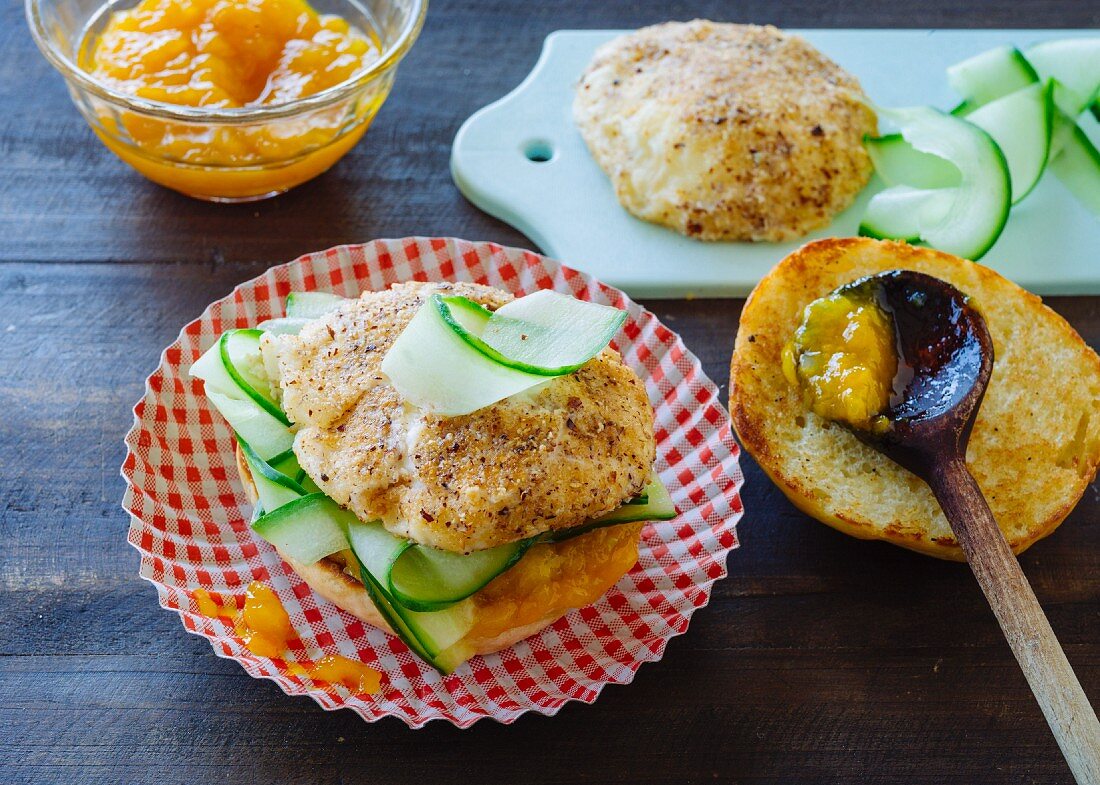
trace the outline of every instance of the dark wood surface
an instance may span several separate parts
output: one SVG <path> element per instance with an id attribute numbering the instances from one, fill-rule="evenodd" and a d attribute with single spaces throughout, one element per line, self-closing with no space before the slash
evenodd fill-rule
<path id="1" fill-rule="evenodd" d="M 569 705 L 554 719 L 529 714 L 509 728 L 486 722 L 464 732 L 438 722 L 414 733 L 394 719 L 368 726 L 349 712 L 325 713 L 307 699 L 286 697 L 270 682 L 253 680 L 157 606 L 154 590 L 136 577 L 137 555 L 126 543 L 119 470 L 131 407 L 164 346 L 207 304 L 271 264 L 332 244 L 411 234 L 447 234 L 527 246 L 525 238 L 466 204 L 449 181 L 449 145 L 462 118 L 517 84 L 534 64 L 543 35 L 562 27 L 622 27 L 695 16 L 796 26 L 928 27 L 1098 26 L 1100 6 L 1078 0 L 867 2 L 540 2 L 435 1 L 422 37 L 403 67 L 394 94 L 363 143 L 330 173 L 280 199 L 248 207 L 199 204 L 145 182 L 100 147 L 70 104 L 61 80 L 34 51 L 17 0 L 0 8 L 0 737 L 0 783 L 566 783 L 1066 783 L 1070 775 L 967 568 L 844 537 L 796 513 L 747 457 L 741 546 L 729 559 L 730 575 L 660 663 L 642 667 L 633 686 L 609 688 L 594 706 Z M 1100 495 L 1093 487 L 1060 531 L 1025 554 L 1023 565 L 1090 697 L 1100 699 Z M 649 302 L 685 340 L 724 388 L 740 301 Z M 1050 302 L 1095 346 L 1100 346 L 1100 298 L 1061 298 Z"/>

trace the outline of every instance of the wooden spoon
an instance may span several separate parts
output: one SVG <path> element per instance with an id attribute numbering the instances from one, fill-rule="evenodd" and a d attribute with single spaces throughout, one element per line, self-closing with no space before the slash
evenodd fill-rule
<path id="1" fill-rule="evenodd" d="M 859 438 L 927 482 L 937 499 L 979 583 L 1079 785 L 1100 785 L 1100 723 L 987 503 L 965 463 L 967 444 L 993 368 L 994 348 L 982 315 L 968 305 L 966 296 L 945 281 L 913 271 L 896 270 L 869 277 L 860 283 L 894 319 L 897 330 L 900 373 L 895 396 L 885 414 L 892 426 L 882 433 L 854 429 Z"/>

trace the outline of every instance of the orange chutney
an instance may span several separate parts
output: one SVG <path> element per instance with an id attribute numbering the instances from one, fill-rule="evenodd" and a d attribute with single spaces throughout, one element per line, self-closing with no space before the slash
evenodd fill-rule
<path id="1" fill-rule="evenodd" d="M 318 15 L 305 0 L 142 0 L 133 8 L 112 13 L 102 31 L 86 43 L 84 68 L 98 80 L 121 93 L 178 106 L 225 109 L 270 107 L 309 96 L 342 83 L 380 58 L 380 48 L 375 38 L 336 15 Z M 139 112 L 102 113 L 94 130 L 111 150 L 155 182 L 205 198 L 246 199 L 284 190 L 326 170 L 359 139 L 388 91 L 389 80 L 382 79 L 374 93 L 295 116 L 229 124 L 169 120 Z"/>
<path id="2" fill-rule="evenodd" d="M 594 530 L 588 534 L 553 544 L 542 544 L 532 547 L 515 566 L 496 578 L 472 598 L 478 607 L 477 620 L 467 639 L 488 640 L 512 629 L 517 629 L 596 601 L 637 562 L 639 535 L 644 523 L 629 523 Z"/>
<path id="3" fill-rule="evenodd" d="M 236 632 L 249 650 L 258 655 L 271 658 L 280 657 L 297 637 L 288 615 L 274 591 L 262 582 L 254 581 L 247 588 L 243 609 L 238 610 L 236 600 L 230 605 L 219 603 L 204 589 L 197 589 L 193 595 L 200 613 L 206 617 L 220 619 L 233 624 Z M 317 660 L 309 669 L 290 662 L 287 669 L 291 674 L 308 676 L 311 680 L 343 685 L 356 694 L 376 693 L 380 687 L 381 676 L 378 672 L 363 663 L 337 655 L 327 655 Z"/>

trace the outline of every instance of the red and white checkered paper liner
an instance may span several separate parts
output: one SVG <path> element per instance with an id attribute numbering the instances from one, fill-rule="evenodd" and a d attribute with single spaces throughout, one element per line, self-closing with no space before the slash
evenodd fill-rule
<path id="1" fill-rule="evenodd" d="M 708 603 L 712 583 L 725 575 L 725 555 L 737 545 L 735 525 L 741 514 L 738 449 L 715 386 L 677 336 L 621 292 L 536 253 L 489 244 L 437 238 L 412 238 L 333 248 L 271 269 L 211 305 L 168 347 L 137 406 L 122 473 L 128 483 L 123 505 L 132 517 L 128 540 L 141 554 L 140 575 L 156 586 L 161 606 L 178 612 L 186 629 L 208 639 L 217 655 L 238 660 L 250 675 L 272 679 L 288 694 L 307 694 L 326 709 L 350 708 L 369 722 L 393 714 L 414 728 L 439 718 L 464 728 L 487 716 L 507 724 L 529 710 L 552 715 L 571 699 L 592 703 L 606 684 L 629 684 L 642 662 L 659 660 L 669 639 L 686 631 L 692 612 Z M 614 344 L 643 380 L 656 411 L 657 469 L 679 508 L 679 518 L 645 527 L 637 566 L 597 603 L 572 612 L 538 634 L 500 653 L 475 658 L 445 678 L 418 659 L 402 642 L 320 600 L 247 525 L 251 508 L 236 474 L 231 430 L 205 399 L 201 383 L 188 377 L 188 368 L 224 329 L 250 327 L 282 313 L 285 296 L 291 291 L 316 290 L 351 296 L 406 281 L 469 281 L 496 286 L 519 296 L 545 287 L 628 310 L 629 316 Z M 285 660 L 260 657 L 246 649 L 229 623 L 200 615 L 193 594 L 200 587 L 225 601 L 240 597 L 251 580 L 265 581 L 277 591 L 301 640 L 292 643 Z M 322 655 L 337 653 L 362 660 L 383 673 L 383 688 L 376 695 L 358 696 L 339 686 L 313 682 L 300 673 Z"/>

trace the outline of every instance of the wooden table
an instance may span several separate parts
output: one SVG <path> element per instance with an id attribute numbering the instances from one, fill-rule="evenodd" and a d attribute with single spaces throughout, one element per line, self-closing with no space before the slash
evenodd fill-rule
<path id="1" fill-rule="evenodd" d="M 518 83 L 534 63 L 544 34 L 563 27 L 625 27 L 694 16 L 795 26 L 1098 26 L 1100 6 L 1073 0 L 888 2 L 684 2 L 440 0 L 433 4 L 423 36 L 402 68 L 396 90 L 364 142 L 329 174 L 277 200 L 238 208 L 197 203 L 143 181 L 101 148 L 70 104 L 61 80 L 34 51 L 18 3 L 8 0 L 0 15 L 0 533 L 0 783 L 31 783 L 534 783 L 1066 783 L 1068 771 L 979 591 L 966 568 L 843 536 L 797 513 L 746 457 L 741 547 L 729 559 L 730 575 L 659 664 L 644 666 L 632 686 L 609 688 L 594 706 L 569 705 L 554 719 L 529 714 L 509 728 L 486 722 L 464 732 L 439 722 L 415 733 L 394 719 L 368 726 L 349 712 L 325 713 L 309 700 L 287 698 L 272 683 L 253 680 L 158 607 L 152 587 L 137 578 L 137 555 L 126 543 L 119 471 L 131 408 L 165 344 L 208 303 L 272 264 L 334 244 L 418 233 L 529 244 L 523 237 L 465 203 L 448 178 L 449 145 L 462 118 Z M 1093 487 L 1060 531 L 1028 552 L 1021 560 L 1089 695 L 1100 702 L 1100 495 Z M 711 377 L 724 386 L 740 301 L 648 302 L 699 356 Z M 1100 346 L 1100 297 L 1052 300 L 1093 346 Z"/>

